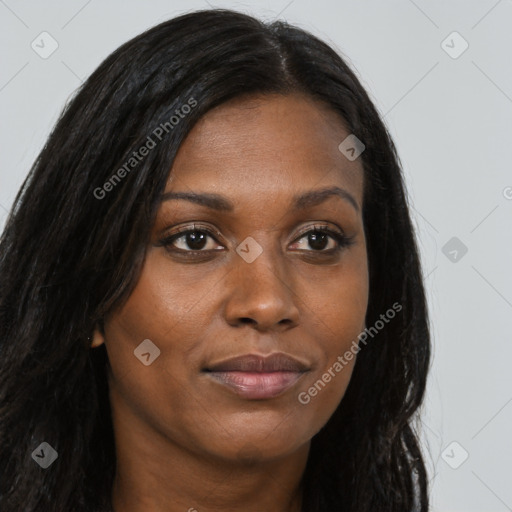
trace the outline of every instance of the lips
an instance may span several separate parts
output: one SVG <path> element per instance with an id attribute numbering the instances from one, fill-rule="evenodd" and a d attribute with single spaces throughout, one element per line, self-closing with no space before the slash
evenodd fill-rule
<path id="1" fill-rule="evenodd" d="M 240 356 L 225 360 L 207 367 L 205 371 L 224 372 L 234 371 L 247 372 L 259 372 L 266 373 L 284 371 L 297 372 L 301 372 L 309 370 L 308 366 L 297 359 L 283 353 L 275 353 L 266 357 L 254 354 Z"/>
<path id="2" fill-rule="evenodd" d="M 293 386 L 310 368 L 307 364 L 283 353 L 275 353 L 265 357 L 254 354 L 249 354 L 228 359 L 208 366 L 203 371 L 216 382 L 229 389 L 239 396 L 249 400 L 273 398 L 283 394 Z"/>

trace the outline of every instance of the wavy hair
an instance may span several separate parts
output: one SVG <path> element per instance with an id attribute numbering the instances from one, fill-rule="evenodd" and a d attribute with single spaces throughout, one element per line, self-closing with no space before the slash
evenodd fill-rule
<path id="1" fill-rule="evenodd" d="M 92 350 L 88 338 L 106 315 L 124 303 L 137 283 L 159 200 L 178 149 L 198 119 L 215 106 L 242 95 L 303 93 L 329 107 L 367 147 L 360 157 L 364 168 L 363 220 L 367 244 L 370 284 L 366 324 L 372 326 L 395 301 L 404 308 L 359 354 L 346 394 L 327 424 L 312 439 L 309 458 L 302 481 L 303 512 L 370 511 L 403 512 L 428 511 L 427 475 L 415 424 L 424 394 L 431 353 L 428 314 L 418 252 L 400 161 L 388 131 L 363 86 L 339 53 L 310 33 L 283 21 L 265 22 L 227 8 L 188 12 L 150 29 L 119 47 L 91 74 L 68 103 L 15 198 L 0 240 L 0 509 L 4 512 L 108 511 L 116 462 L 106 373 L 109 363 L 104 345 Z M 162 135 L 162 141 L 102 199 L 97 192 L 146 141 L 147 137 L 193 97 L 198 104 Z M 45 471 L 32 460 L 33 451 L 44 441 L 58 452 L 58 459 Z"/>

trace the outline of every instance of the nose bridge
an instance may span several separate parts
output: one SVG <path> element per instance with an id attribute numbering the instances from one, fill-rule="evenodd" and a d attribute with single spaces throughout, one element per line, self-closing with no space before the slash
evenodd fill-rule
<path id="1" fill-rule="evenodd" d="M 289 285 L 286 287 L 286 269 L 282 262 L 278 250 L 272 246 L 270 241 L 258 256 L 251 262 L 246 261 L 242 256 L 237 263 L 242 276 L 252 289 L 260 292 L 266 290 L 270 292 L 271 288 L 277 290 L 284 287 L 289 293 Z"/>
<path id="2" fill-rule="evenodd" d="M 274 326 L 296 324 L 298 320 L 298 310 L 292 281 L 277 244 L 267 237 L 265 241 L 246 240 L 240 244 L 232 262 L 234 266 L 231 273 L 226 310 L 226 319 L 230 324 L 245 323 L 250 321 L 260 328 L 269 328 Z"/>

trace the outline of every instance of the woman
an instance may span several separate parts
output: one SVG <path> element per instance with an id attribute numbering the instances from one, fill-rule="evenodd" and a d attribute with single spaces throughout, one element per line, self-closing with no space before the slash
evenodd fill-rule
<path id="1" fill-rule="evenodd" d="M 398 158 L 390 136 L 358 79 L 336 52 L 311 34 L 282 22 L 266 24 L 238 12 L 216 9 L 189 13 L 159 25 L 121 46 L 100 65 L 69 103 L 16 198 L 0 243 L 0 440 L 0 510 L 5 511 L 242 511 L 303 512 L 428 510 L 427 477 L 413 421 L 423 398 L 430 355 L 427 310 L 419 260 Z"/>

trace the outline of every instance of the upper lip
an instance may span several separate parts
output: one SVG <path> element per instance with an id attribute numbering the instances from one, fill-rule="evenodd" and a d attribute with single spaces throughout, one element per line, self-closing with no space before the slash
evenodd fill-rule
<path id="1" fill-rule="evenodd" d="M 227 359 L 207 367 L 205 371 L 219 372 L 226 371 L 257 372 L 276 372 L 281 371 L 300 372 L 304 372 L 310 369 L 308 365 L 289 355 L 282 353 L 274 353 L 267 356 L 263 356 L 256 354 L 248 354 Z"/>

